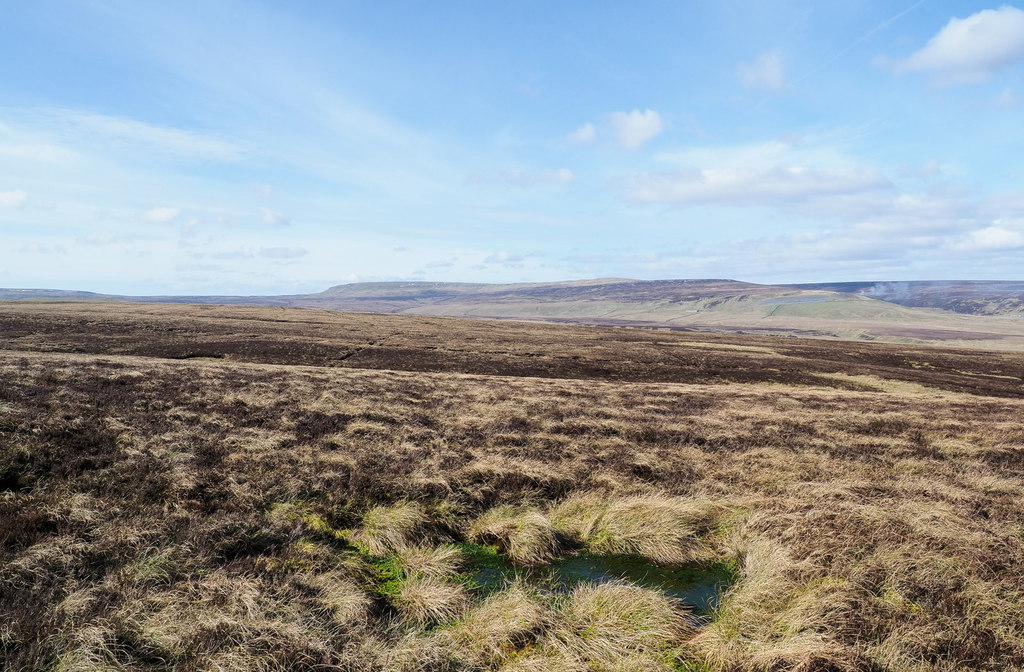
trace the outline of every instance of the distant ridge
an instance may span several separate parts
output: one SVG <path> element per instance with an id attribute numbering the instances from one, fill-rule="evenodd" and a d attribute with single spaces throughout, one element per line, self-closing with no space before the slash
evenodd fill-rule
<path id="1" fill-rule="evenodd" d="M 877 282 L 852 282 L 793 284 L 784 286 L 801 289 L 831 291 L 861 295 L 909 307 L 924 307 L 941 309 L 963 314 L 984 315 L 1002 315 L 1011 314 L 1024 315 L 1024 281 L 881 281 Z"/>
<path id="2" fill-rule="evenodd" d="M 849 282 L 767 285 L 724 279 L 633 280 L 618 277 L 577 281 L 501 284 L 418 282 L 379 282 L 336 285 L 318 293 L 264 296 L 129 296 L 46 289 L 0 289 L 0 300 L 112 301 L 298 307 L 376 313 L 528 320 L 615 326 L 754 333 L 916 343 L 988 343 L 990 347 L 1009 347 L 1010 341 L 1024 343 L 1024 282 L 961 281 L 957 282 Z"/>
<path id="3" fill-rule="evenodd" d="M 902 306 L 934 308 L 963 314 L 986 315 L 1024 315 L 1024 281 L 872 281 L 807 283 L 768 285 L 725 279 L 694 279 L 640 280 L 624 278 L 599 278 L 575 281 L 514 283 L 503 284 L 411 281 L 338 284 L 318 293 L 286 295 L 167 295 L 145 296 L 116 295 L 74 290 L 42 289 L 0 289 L 0 300 L 110 300 L 140 302 L 245 305 L 276 305 L 355 310 L 364 309 L 370 312 L 404 312 L 429 305 L 478 300 L 488 302 L 500 299 L 505 302 L 515 299 L 544 301 L 603 300 L 631 303 L 658 301 L 674 302 L 745 294 L 760 295 L 793 291 L 825 292 L 866 297 Z"/>

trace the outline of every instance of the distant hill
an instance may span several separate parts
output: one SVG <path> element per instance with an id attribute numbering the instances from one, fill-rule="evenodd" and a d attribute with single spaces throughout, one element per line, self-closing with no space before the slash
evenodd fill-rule
<path id="1" fill-rule="evenodd" d="M 0 289 L 0 299 L 75 300 L 275 306 L 299 307 L 380 313 L 510 319 L 687 330 L 722 331 L 916 343 L 936 342 L 1009 347 L 1010 342 L 1024 344 L 1024 282 L 878 282 L 765 285 L 725 279 L 664 280 L 645 281 L 615 278 L 565 282 L 500 284 L 412 282 L 354 283 L 334 286 L 320 293 L 268 296 L 123 296 L 56 290 Z"/>
<path id="2" fill-rule="evenodd" d="M 909 307 L 921 307 L 936 308 L 963 314 L 984 315 L 1024 315 L 1024 281 L 891 281 L 881 282 L 821 283 L 785 285 L 796 289 L 821 290 L 853 294 L 877 299 Z"/>

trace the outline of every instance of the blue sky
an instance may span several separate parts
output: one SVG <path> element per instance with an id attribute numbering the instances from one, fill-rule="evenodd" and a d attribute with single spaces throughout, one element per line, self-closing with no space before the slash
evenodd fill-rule
<path id="1" fill-rule="evenodd" d="M 757 282 L 932 279 L 1019 279 L 1024 276 L 1024 13 L 1016 6 L 965 2 L 640 2 L 255 2 L 36 1 L 5 4 L 0 43 L 0 286 L 66 288 L 119 293 L 292 293 L 353 281 L 400 280 L 513 282 L 604 277 L 661 278 L 733 278 Z"/>

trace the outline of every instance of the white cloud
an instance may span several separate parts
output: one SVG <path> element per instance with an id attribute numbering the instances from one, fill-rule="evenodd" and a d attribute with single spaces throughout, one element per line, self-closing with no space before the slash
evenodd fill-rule
<path id="1" fill-rule="evenodd" d="M 984 80 L 995 71 L 1015 64 L 1024 60 L 1024 11 L 1010 6 L 1004 6 L 998 9 L 989 9 L 978 12 L 964 19 L 954 18 L 921 49 L 905 59 L 890 63 L 897 74 L 922 72 L 935 74 L 939 84 L 971 83 Z"/>
<path id="2" fill-rule="evenodd" d="M 991 226 L 969 232 L 964 240 L 955 245 L 955 249 L 968 250 L 995 250 L 1016 249 L 1024 247 L 1024 236 L 1021 232 L 1012 230 L 999 226 L 998 222 Z"/>
<path id="3" fill-rule="evenodd" d="M 9 208 L 18 208 L 24 205 L 28 200 L 28 195 L 24 190 L 0 191 L 0 207 Z"/>
<path id="4" fill-rule="evenodd" d="M 561 168 L 552 172 L 551 176 L 554 181 L 565 184 L 572 182 L 575 178 L 575 177 L 571 170 L 565 168 Z"/>
<path id="5" fill-rule="evenodd" d="M 179 209 L 170 207 L 155 207 L 142 214 L 142 220 L 153 223 L 169 223 L 173 221 L 178 217 L 180 213 Z"/>
<path id="6" fill-rule="evenodd" d="M 660 152 L 655 156 L 658 161 L 683 168 L 706 167 L 732 167 L 765 170 L 778 166 L 798 166 L 828 168 L 854 167 L 854 163 L 841 149 L 844 140 L 826 136 L 822 138 L 808 138 L 790 141 L 775 140 L 746 144 L 690 147 L 682 151 Z"/>
<path id="7" fill-rule="evenodd" d="M 537 251 L 524 254 L 520 253 L 512 253 L 505 251 L 500 251 L 489 254 L 483 259 L 481 268 L 487 268 L 483 265 L 494 264 L 499 264 L 508 267 L 512 267 L 521 268 L 525 262 L 531 259 L 541 258 L 545 256 L 543 252 Z"/>
<path id="8" fill-rule="evenodd" d="M 165 127 L 125 118 L 80 111 L 57 110 L 52 112 L 58 122 L 65 124 L 74 137 L 94 136 L 99 141 L 119 143 L 134 147 L 140 147 L 193 159 L 232 161 L 240 159 L 245 152 L 241 146 L 212 135 L 183 129 Z"/>
<path id="9" fill-rule="evenodd" d="M 664 130 L 665 125 L 658 112 L 648 109 L 642 111 L 636 109 L 630 112 L 616 112 L 608 116 L 607 122 L 609 127 L 620 146 L 626 149 L 637 149 L 659 135 Z"/>
<path id="10" fill-rule="evenodd" d="M 483 264 L 500 263 L 506 264 L 511 263 L 517 263 L 521 262 L 525 259 L 525 255 L 511 253 L 504 251 L 493 253 L 484 258 Z"/>
<path id="11" fill-rule="evenodd" d="M 628 182 L 627 192 L 630 199 L 639 202 L 743 205 L 770 205 L 803 200 L 809 198 L 862 192 L 890 186 L 887 180 L 876 171 L 862 168 L 820 169 L 777 166 L 766 170 L 739 168 L 708 168 L 670 173 L 634 175 Z"/>
<path id="12" fill-rule="evenodd" d="M 594 141 L 597 136 L 597 130 L 594 124 L 588 122 L 566 136 L 567 140 L 572 143 L 582 145 L 588 144 Z"/>
<path id="13" fill-rule="evenodd" d="M 761 53 L 753 63 L 742 63 L 736 67 L 737 76 L 744 88 L 755 90 L 761 90 L 773 93 L 782 93 L 789 85 L 785 70 L 785 65 L 782 55 L 777 50 Z"/>
<path id="14" fill-rule="evenodd" d="M 716 275 L 761 281 L 819 281 L 823 278 L 949 278 L 955 276 L 1016 277 L 1019 273 L 1021 251 L 1024 247 L 1024 216 L 993 216 L 993 212 L 1024 212 L 1019 208 L 1008 208 L 1005 200 L 975 202 L 965 194 L 934 189 L 910 195 L 884 190 L 793 203 L 785 210 L 798 216 L 813 208 L 815 216 L 801 225 L 797 218 L 788 231 L 770 231 L 765 234 L 704 242 L 668 243 L 653 254 L 644 250 L 626 250 L 614 255 L 578 259 L 580 263 L 597 264 L 602 272 L 631 277 L 645 273 L 669 277 L 695 277 Z M 707 214 L 708 225 L 718 221 L 719 213 Z M 700 222 L 702 215 L 696 213 L 693 223 Z"/>
<path id="15" fill-rule="evenodd" d="M 291 220 L 282 213 L 276 211 L 269 208 L 261 207 L 260 210 L 263 222 L 268 225 L 273 226 L 290 226 Z"/>

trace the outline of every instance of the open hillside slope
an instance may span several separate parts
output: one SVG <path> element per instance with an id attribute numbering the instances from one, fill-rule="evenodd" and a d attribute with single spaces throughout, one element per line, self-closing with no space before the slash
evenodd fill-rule
<path id="1" fill-rule="evenodd" d="M 0 303 L 0 657 L 4 670 L 824 670 L 1024 670 L 1024 520 L 1018 500 L 1024 483 L 1024 355 L 884 344 L 264 308 L 94 303 Z M 645 576 L 567 584 L 536 578 L 572 559 L 625 559 L 659 572 L 687 568 L 715 578 L 716 598 L 703 609 L 679 601 Z"/>
<path id="2" fill-rule="evenodd" d="M 964 314 L 983 315 L 1024 315 L 1024 282 L 1000 281 L 902 281 L 898 282 L 830 283 L 789 285 L 797 289 L 830 291 L 856 294 L 906 306 L 935 308 Z"/>

